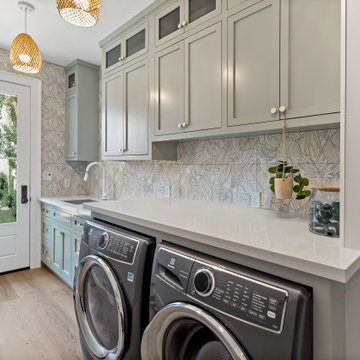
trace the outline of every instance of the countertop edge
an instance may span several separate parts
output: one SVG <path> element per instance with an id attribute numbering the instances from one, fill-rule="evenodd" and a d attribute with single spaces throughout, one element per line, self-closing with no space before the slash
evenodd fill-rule
<path id="1" fill-rule="evenodd" d="M 360 256 L 355 259 L 348 267 L 343 269 L 332 266 L 298 258 L 290 255 L 278 253 L 241 243 L 235 243 L 231 241 L 203 234 L 197 233 L 156 222 L 147 220 L 138 217 L 122 214 L 111 210 L 101 209 L 88 203 L 85 208 L 92 211 L 92 213 L 97 213 L 154 230 L 163 232 L 197 242 L 213 246 L 219 248 L 219 242 L 221 242 L 221 249 L 237 253 L 270 263 L 277 264 L 289 268 L 314 275 L 341 283 L 346 283 L 360 268 Z"/>

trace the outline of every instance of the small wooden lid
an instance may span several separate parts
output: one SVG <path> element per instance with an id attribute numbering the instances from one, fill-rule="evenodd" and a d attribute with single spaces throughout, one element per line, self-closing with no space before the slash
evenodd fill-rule
<path id="1" fill-rule="evenodd" d="M 312 186 L 313 189 L 317 189 L 325 191 L 334 192 L 338 192 L 340 191 L 340 187 L 336 186 Z"/>

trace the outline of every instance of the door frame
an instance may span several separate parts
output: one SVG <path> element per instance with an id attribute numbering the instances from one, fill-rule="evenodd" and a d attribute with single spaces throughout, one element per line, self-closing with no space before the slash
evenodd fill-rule
<path id="1" fill-rule="evenodd" d="M 41 266 L 41 216 L 41 206 L 40 202 L 41 192 L 41 106 L 42 84 L 41 80 L 21 75 L 11 73 L 4 71 L 0 71 L 0 78 L 2 81 L 12 83 L 30 88 L 30 163 L 29 192 L 30 207 L 29 212 L 29 263 L 31 269 L 36 268 Z"/>

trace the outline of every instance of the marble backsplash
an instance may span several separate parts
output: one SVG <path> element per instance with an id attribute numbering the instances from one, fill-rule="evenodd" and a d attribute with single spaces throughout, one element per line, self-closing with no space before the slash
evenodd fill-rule
<path id="1" fill-rule="evenodd" d="M 178 143 L 178 161 L 105 162 L 107 173 L 107 192 L 115 199 L 132 198 L 163 197 L 169 195 L 169 186 L 174 197 L 232 203 L 244 206 L 262 207 L 285 211 L 306 213 L 308 209 L 308 199 L 300 201 L 295 200 L 283 201 L 276 200 L 269 188 L 269 174 L 267 169 L 275 164 L 281 139 L 281 134 L 264 135 L 194 141 Z M 302 175 L 308 177 L 312 185 L 339 185 L 340 179 L 340 129 L 330 129 L 293 133 L 287 134 L 292 155 L 292 159 L 296 167 L 300 168 Z M 99 169 L 95 169 L 90 172 L 88 187 L 88 193 L 99 196 L 101 192 L 101 178 Z"/>
<path id="2" fill-rule="evenodd" d="M 86 164 L 82 163 L 67 163 L 65 160 L 65 112 L 66 90 L 65 82 L 66 78 L 64 67 L 47 62 L 43 62 L 42 68 L 39 74 L 29 76 L 42 80 L 42 132 L 41 136 L 42 140 L 41 163 L 42 171 L 52 172 L 53 180 L 49 181 L 42 181 L 42 196 L 46 197 L 59 196 L 65 196 L 86 194 L 87 188 L 83 181 L 83 176 Z M 20 74 L 19 72 L 13 70 L 9 62 L 9 51 L 0 48 L 0 70 Z M 70 179 L 70 187 L 64 187 L 64 179 Z"/>

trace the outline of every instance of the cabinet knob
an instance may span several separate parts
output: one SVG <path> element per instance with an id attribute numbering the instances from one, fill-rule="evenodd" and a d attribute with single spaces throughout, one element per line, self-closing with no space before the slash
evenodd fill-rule
<path id="1" fill-rule="evenodd" d="M 183 122 L 182 124 L 182 128 L 183 126 L 184 128 L 188 126 L 189 125 L 185 122 Z"/>
<path id="2" fill-rule="evenodd" d="M 276 107 L 272 107 L 270 111 L 272 115 L 273 114 L 276 114 L 277 112 L 277 108 Z"/>
<path id="3" fill-rule="evenodd" d="M 178 25 L 178 29 L 181 29 L 182 28 L 182 24 L 179 23 Z"/>
<path id="4" fill-rule="evenodd" d="M 286 110 L 286 106 L 280 106 L 279 111 L 281 113 L 282 113 L 286 112 L 287 108 Z"/>
<path id="5" fill-rule="evenodd" d="M 181 128 L 182 127 L 182 123 L 178 123 L 178 128 Z"/>
<path id="6" fill-rule="evenodd" d="M 184 21 L 183 20 L 182 27 L 184 27 L 188 24 L 186 23 L 188 22 Z"/>
<path id="7" fill-rule="evenodd" d="M 71 153 L 74 155 L 76 155 L 76 152 Z"/>

